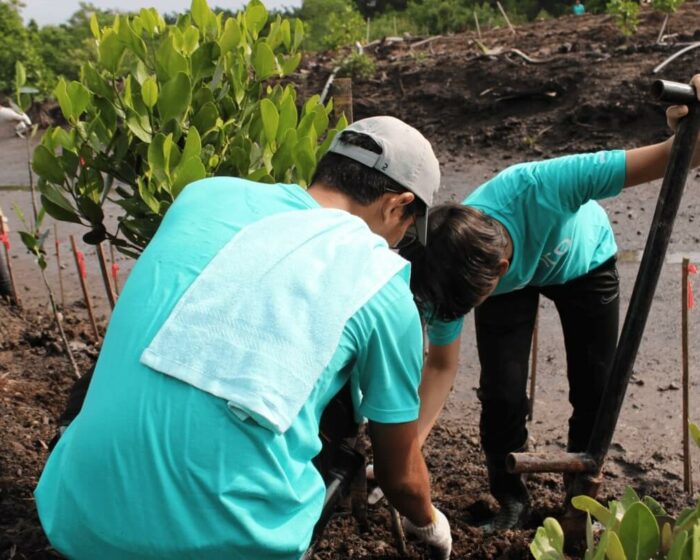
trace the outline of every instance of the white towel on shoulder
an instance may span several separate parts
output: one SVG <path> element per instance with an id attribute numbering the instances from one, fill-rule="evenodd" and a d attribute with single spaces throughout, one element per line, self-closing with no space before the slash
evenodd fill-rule
<path id="1" fill-rule="evenodd" d="M 331 209 L 307 209 L 272 215 L 245 227 L 221 249 L 182 296 L 141 357 L 143 364 L 226 400 L 236 413 L 278 433 L 284 433 L 295 419 L 333 355 L 347 320 L 408 263 L 389 249 L 385 240 L 371 231 L 363 220 L 344 211 Z"/>

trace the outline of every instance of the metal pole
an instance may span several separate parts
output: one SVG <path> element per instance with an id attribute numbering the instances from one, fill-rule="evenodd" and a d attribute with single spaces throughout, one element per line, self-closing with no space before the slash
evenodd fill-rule
<path id="1" fill-rule="evenodd" d="M 662 267 L 694 152 L 697 136 L 700 129 L 700 107 L 696 101 L 689 105 L 689 113 L 680 123 L 675 136 L 650 231 L 631 298 L 615 356 L 588 447 L 588 452 L 601 467 L 611 443 L 632 370 L 640 344 Z"/>

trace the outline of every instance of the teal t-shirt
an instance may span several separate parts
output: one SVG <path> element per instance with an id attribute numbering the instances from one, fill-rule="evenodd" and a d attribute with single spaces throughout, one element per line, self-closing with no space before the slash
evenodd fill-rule
<path id="1" fill-rule="evenodd" d="M 575 4 L 573 7 L 573 13 L 576 15 L 583 15 L 585 12 L 585 6 L 582 4 Z"/>
<path id="2" fill-rule="evenodd" d="M 311 461 L 322 447 L 317 431 L 324 407 L 349 378 L 357 396 L 356 413 L 373 421 L 391 423 L 414 421 L 419 413 L 418 388 L 422 363 L 422 335 L 419 317 L 410 292 L 407 274 L 397 274 L 347 322 L 335 353 L 291 427 L 281 436 L 231 412 L 225 401 L 142 365 L 139 358 L 184 292 L 220 249 L 245 225 L 275 213 L 319 207 L 312 197 L 297 185 L 266 185 L 230 178 L 203 179 L 185 189 L 167 213 L 155 237 L 136 263 L 114 310 L 84 406 L 51 453 L 35 493 L 41 523 L 54 547 L 69 558 L 111 560 L 162 558 L 233 559 L 237 560 L 298 559 L 307 547 L 325 498 L 325 485 Z M 269 232 L 270 243 L 285 232 Z"/>
<path id="3" fill-rule="evenodd" d="M 626 155 L 622 150 L 568 156 L 542 161 L 525 163 L 511 166 L 478 188 L 464 200 L 463 204 L 479 209 L 500 222 L 506 227 L 513 241 L 513 256 L 507 273 L 502 277 L 493 293 L 497 295 L 511 292 L 529 285 L 542 286 L 561 284 L 585 275 L 615 255 L 617 248 L 612 229 L 606 213 L 596 200 L 616 196 L 623 188 L 626 170 Z M 454 332 L 456 324 L 436 322 L 433 328 L 437 333 Z"/>

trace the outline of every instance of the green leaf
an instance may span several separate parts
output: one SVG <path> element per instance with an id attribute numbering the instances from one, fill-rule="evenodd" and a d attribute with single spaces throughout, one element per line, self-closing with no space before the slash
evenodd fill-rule
<path id="1" fill-rule="evenodd" d="M 286 49 L 288 50 L 292 47 L 291 36 L 291 27 L 289 19 L 284 19 L 280 25 L 280 32 L 282 37 L 282 41 Z"/>
<path id="2" fill-rule="evenodd" d="M 606 550 L 606 555 L 609 560 L 627 560 L 622 544 L 617 534 L 612 531 L 608 531 L 608 542 Z"/>
<path id="3" fill-rule="evenodd" d="M 297 143 L 297 134 L 295 129 L 288 129 L 283 141 L 280 144 L 272 159 L 272 164 L 275 177 L 278 181 L 283 181 L 287 170 L 291 168 L 294 164 L 294 155 Z"/>
<path id="4" fill-rule="evenodd" d="M 693 528 L 692 535 L 692 560 L 700 560 L 700 523 L 696 523 Z"/>
<path id="5" fill-rule="evenodd" d="M 184 187 L 193 182 L 202 179 L 206 177 L 206 170 L 199 157 L 192 157 L 187 160 L 183 159 L 175 171 L 173 183 L 171 190 L 173 198 L 177 197 Z"/>
<path id="6" fill-rule="evenodd" d="M 658 518 L 663 517 L 668 515 L 664 508 L 654 499 L 646 495 L 642 500 L 642 501 L 651 511 L 654 516 Z"/>
<path id="7" fill-rule="evenodd" d="M 659 549 L 660 541 L 660 534 L 657 522 L 648 507 L 640 502 L 631 505 L 625 514 L 620 524 L 619 537 L 628 560 L 648 560 L 654 556 Z"/>
<path id="8" fill-rule="evenodd" d="M 55 219 L 80 224 L 81 222 L 77 214 L 74 212 L 69 211 L 62 207 L 56 204 L 46 196 L 42 194 L 40 198 L 43 207 L 49 215 Z"/>
<path id="9" fill-rule="evenodd" d="M 303 182 L 303 186 L 307 186 L 309 183 L 316 164 L 315 155 L 315 146 L 310 137 L 306 136 L 301 138 L 298 142 L 294 152 L 294 158 L 299 174 L 299 180 Z"/>
<path id="10" fill-rule="evenodd" d="M 688 532 L 684 530 L 677 533 L 674 538 L 670 549 L 667 556 L 667 560 L 682 560 L 682 554 L 688 540 Z"/>
<path id="11" fill-rule="evenodd" d="M 235 18 L 230 18 L 225 21 L 224 32 L 219 42 L 222 53 L 226 53 L 235 49 L 241 44 L 242 32 L 240 26 Z"/>
<path id="12" fill-rule="evenodd" d="M 329 120 L 327 115 L 322 105 L 318 105 L 314 111 L 314 126 L 317 136 L 322 136 L 326 131 L 329 125 Z"/>
<path id="13" fill-rule="evenodd" d="M 110 99 L 114 97 L 114 92 L 111 87 L 107 82 L 93 66 L 91 63 L 86 63 L 81 66 L 81 79 L 83 84 L 91 91 L 95 94 L 107 99 Z"/>
<path id="14" fill-rule="evenodd" d="M 698 519 L 698 513 L 696 508 L 685 508 L 678 516 L 674 528 L 677 530 L 689 529 Z"/>
<path id="15" fill-rule="evenodd" d="M 68 120 L 73 119 L 74 114 L 72 104 L 67 89 L 67 85 L 64 79 L 61 78 L 53 91 L 53 95 L 57 100 L 64 116 Z"/>
<path id="16" fill-rule="evenodd" d="M 154 190 L 151 186 L 150 181 L 146 186 L 145 182 L 140 177 L 137 181 L 139 196 L 154 214 L 158 214 L 160 209 L 160 203 L 154 195 Z"/>
<path id="17" fill-rule="evenodd" d="M 293 39 L 292 50 L 295 51 L 297 50 L 303 41 L 304 37 L 304 26 L 303 22 L 299 19 L 295 19 L 294 24 L 294 37 Z"/>
<path id="18" fill-rule="evenodd" d="M 298 121 L 297 109 L 294 101 L 291 95 L 287 95 L 283 100 L 279 109 L 279 124 L 277 134 L 277 141 L 279 142 L 284 135 L 286 135 L 287 131 L 291 129 L 296 129 Z"/>
<path id="19" fill-rule="evenodd" d="M 101 36 L 99 24 L 96 12 L 93 12 L 90 18 L 90 29 L 92 34 L 95 39 L 99 41 Z"/>
<path id="20" fill-rule="evenodd" d="M 265 136 L 269 144 L 273 144 L 276 139 L 280 120 L 280 116 L 273 102 L 268 99 L 263 99 L 260 103 L 260 109 Z"/>
<path id="21" fill-rule="evenodd" d="M 126 120 L 126 124 L 129 130 L 139 139 L 144 142 L 150 143 L 152 139 L 152 131 L 147 116 L 141 115 L 129 109 Z"/>
<path id="22" fill-rule="evenodd" d="M 267 22 L 268 14 L 267 10 L 260 0 L 251 0 L 246 7 L 245 12 L 245 17 L 246 25 L 253 38 L 256 38 Z"/>
<path id="23" fill-rule="evenodd" d="M 198 29 L 194 27 L 190 27 L 185 31 L 184 36 L 183 47 L 185 54 L 190 55 L 198 48 L 199 44 L 199 39 L 200 35 Z"/>
<path id="24" fill-rule="evenodd" d="M 640 498 L 631 486 L 627 486 L 620 501 L 620 502 L 623 507 L 622 513 L 628 510 L 633 504 L 641 501 Z"/>
<path id="25" fill-rule="evenodd" d="M 192 93 L 190 78 L 184 73 L 180 73 L 172 79 L 167 82 L 163 87 L 157 103 L 161 121 L 163 124 L 172 118 L 179 120 L 185 115 L 190 106 Z"/>
<path id="26" fill-rule="evenodd" d="M 673 539 L 673 533 L 670 522 L 664 522 L 661 532 L 661 552 L 663 556 L 667 555 L 671 548 L 672 543 Z"/>
<path id="27" fill-rule="evenodd" d="M 571 503 L 577 509 L 588 512 L 606 527 L 610 527 L 614 521 L 612 518 L 610 511 L 594 499 L 588 496 L 577 496 L 572 498 Z"/>
<path id="28" fill-rule="evenodd" d="M 39 145 L 34 151 L 32 163 L 32 169 L 41 177 L 54 184 L 62 184 L 65 178 L 58 161 L 54 154 L 49 151 L 45 146 Z"/>
<path id="29" fill-rule="evenodd" d="M 202 136 L 208 132 L 214 127 L 219 116 L 218 110 L 216 106 L 213 102 L 206 102 L 196 114 L 190 123 L 196 127 Z"/>
<path id="30" fill-rule="evenodd" d="M 204 34 L 211 34 L 216 32 L 216 17 L 208 5 L 206 0 L 192 0 L 191 11 L 192 17 L 195 23 Z"/>
<path id="31" fill-rule="evenodd" d="M 108 29 L 103 35 L 100 41 L 98 50 L 99 56 L 99 60 L 103 67 L 113 74 L 118 72 L 125 49 L 124 45 L 119 39 L 117 35 L 113 29 Z"/>
<path id="32" fill-rule="evenodd" d="M 689 429 L 691 436 L 693 439 L 696 445 L 700 447 L 700 428 L 697 424 L 690 422 L 689 423 Z"/>
<path id="33" fill-rule="evenodd" d="M 80 82 L 72 81 L 67 87 L 67 94 L 70 99 L 72 110 L 72 114 L 73 118 L 78 119 L 81 115 L 88 107 L 90 103 L 90 93 Z"/>
<path id="34" fill-rule="evenodd" d="M 288 76 L 294 73 L 298 67 L 302 59 L 301 53 L 297 53 L 288 57 L 287 57 L 281 65 L 282 76 Z"/>
<path id="35" fill-rule="evenodd" d="M 141 91 L 141 95 L 144 103 L 150 110 L 156 105 L 158 98 L 158 87 L 157 83 L 155 79 L 149 76 L 143 83 Z"/>
<path id="36" fill-rule="evenodd" d="M 252 63 L 255 70 L 257 80 L 261 81 L 266 79 L 273 75 L 277 70 L 277 62 L 274 53 L 266 43 L 260 42 L 255 45 L 252 57 Z"/>
<path id="37" fill-rule="evenodd" d="M 543 523 L 544 528 L 552 546 L 557 552 L 563 555 L 564 535 L 562 528 L 556 519 L 552 518 L 546 518 Z"/>
<path id="38" fill-rule="evenodd" d="M 161 43 L 156 55 L 156 61 L 159 80 L 163 82 L 175 77 L 180 73 L 189 73 L 189 66 L 186 58 L 175 49 L 174 42 L 174 37 L 172 31 Z"/>
<path id="39" fill-rule="evenodd" d="M 185 146 L 182 155 L 182 160 L 186 160 L 195 157 L 199 158 L 201 154 L 202 149 L 201 140 L 200 136 L 196 128 L 191 127 L 188 133 Z"/>
<path id="40" fill-rule="evenodd" d="M 15 62 L 15 86 L 17 90 L 23 87 L 26 83 L 26 71 L 24 66 L 19 60 Z"/>
<path id="41" fill-rule="evenodd" d="M 153 137 L 153 139 L 148 148 L 148 164 L 152 175 L 159 183 L 167 183 L 169 171 L 166 167 L 164 155 L 164 149 L 165 135 L 159 133 Z"/>

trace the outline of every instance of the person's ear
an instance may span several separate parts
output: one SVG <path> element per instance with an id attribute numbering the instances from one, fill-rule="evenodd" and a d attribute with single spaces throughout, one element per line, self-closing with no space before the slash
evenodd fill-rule
<path id="1" fill-rule="evenodd" d="M 509 264 L 510 264 L 508 259 L 502 258 L 499 262 L 498 266 L 499 270 L 499 277 L 503 277 L 507 272 L 509 268 Z"/>
<path id="2" fill-rule="evenodd" d="M 403 192 L 401 193 L 386 193 L 384 196 L 384 202 L 383 209 L 385 214 L 384 216 L 385 220 L 390 219 L 398 215 L 399 219 L 403 220 L 405 207 L 407 206 L 415 200 L 415 195 L 410 192 Z"/>

